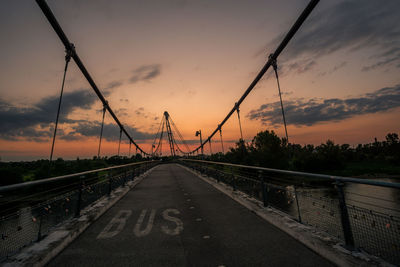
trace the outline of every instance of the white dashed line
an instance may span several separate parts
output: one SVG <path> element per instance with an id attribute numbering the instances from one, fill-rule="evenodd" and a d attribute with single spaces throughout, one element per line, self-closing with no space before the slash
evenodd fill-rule
<path id="1" fill-rule="evenodd" d="M 203 235 L 203 239 L 209 239 L 211 237 L 209 235 L 205 235 L 204 237 Z"/>

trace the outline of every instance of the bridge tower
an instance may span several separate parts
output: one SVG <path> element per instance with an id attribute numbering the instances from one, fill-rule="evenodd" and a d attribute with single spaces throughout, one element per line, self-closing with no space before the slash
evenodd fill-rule
<path id="1" fill-rule="evenodd" d="M 166 127 L 168 138 L 169 143 L 171 152 L 171 156 L 175 156 L 176 155 L 175 152 L 174 141 L 172 131 L 171 129 L 169 117 L 170 117 L 168 112 L 166 110 L 164 113 Z"/>

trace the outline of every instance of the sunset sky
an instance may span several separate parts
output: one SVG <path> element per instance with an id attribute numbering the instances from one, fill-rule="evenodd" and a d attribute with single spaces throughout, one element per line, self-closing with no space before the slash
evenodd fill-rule
<path id="1" fill-rule="evenodd" d="M 148 152 L 164 111 L 168 111 L 183 136 L 194 148 L 197 141 L 196 130 L 202 129 L 204 139 L 213 131 L 243 93 L 309 1 L 302 0 L 238 1 L 213 0 L 85 1 L 47 0 L 48 4 L 91 75 L 115 112 L 135 140 Z M 322 0 L 278 59 L 279 72 L 290 142 L 320 144 L 330 139 L 337 143 L 355 144 L 372 142 L 375 137 L 382 141 L 388 132 L 400 133 L 400 0 L 333 1 Z M 34 0 L 4 0 L 0 10 L 1 59 L 0 64 L 0 156 L 3 161 L 48 158 L 64 67 L 64 47 Z M 96 156 L 100 130 L 102 105 L 72 60 L 67 75 L 54 157 L 72 158 Z M 240 107 L 244 138 L 248 142 L 261 130 L 273 130 L 283 138 L 284 132 L 276 82 L 271 68 Z M 113 155 L 117 154 L 119 131 L 107 114 L 101 155 Z M 233 145 L 240 136 L 236 114 L 223 128 L 224 146 Z M 213 143 L 213 152 L 221 151 L 218 135 Z M 125 141 L 121 149 L 121 155 L 128 155 L 128 145 Z"/>

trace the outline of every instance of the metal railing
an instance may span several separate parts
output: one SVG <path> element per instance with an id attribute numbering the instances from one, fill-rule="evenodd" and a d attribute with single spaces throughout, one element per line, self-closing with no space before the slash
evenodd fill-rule
<path id="1" fill-rule="evenodd" d="M 0 187 L 0 262 L 19 251 L 24 247 L 32 243 L 40 240 L 49 233 L 51 229 L 68 219 L 79 216 L 82 209 L 104 196 L 110 195 L 113 190 L 124 185 L 129 181 L 133 181 L 137 177 L 146 171 L 159 163 L 159 161 L 145 161 L 78 173 L 18 184 Z"/>
<path id="2" fill-rule="evenodd" d="M 180 163 L 210 177 L 231 186 L 234 190 L 239 190 L 261 201 L 265 207 L 270 206 L 283 211 L 291 217 L 301 223 L 312 226 L 342 241 L 344 246 L 350 250 L 359 250 L 380 257 L 389 262 L 400 265 L 400 183 L 396 183 L 373 180 L 308 173 L 234 164 L 199 160 L 181 159 Z M 382 190 L 381 195 L 373 193 Z"/>

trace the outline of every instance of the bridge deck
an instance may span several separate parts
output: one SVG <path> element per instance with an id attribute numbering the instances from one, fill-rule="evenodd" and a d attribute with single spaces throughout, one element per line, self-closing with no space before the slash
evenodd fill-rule
<path id="1" fill-rule="evenodd" d="M 98 220 L 51 262 L 49 266 L 114 266 L 259 266 L 330 266 L 330 263 L 286 234 L 268 223 L 197 177 L 178 165 L 169 164 L 159 166 L 144 180 Z"/>

